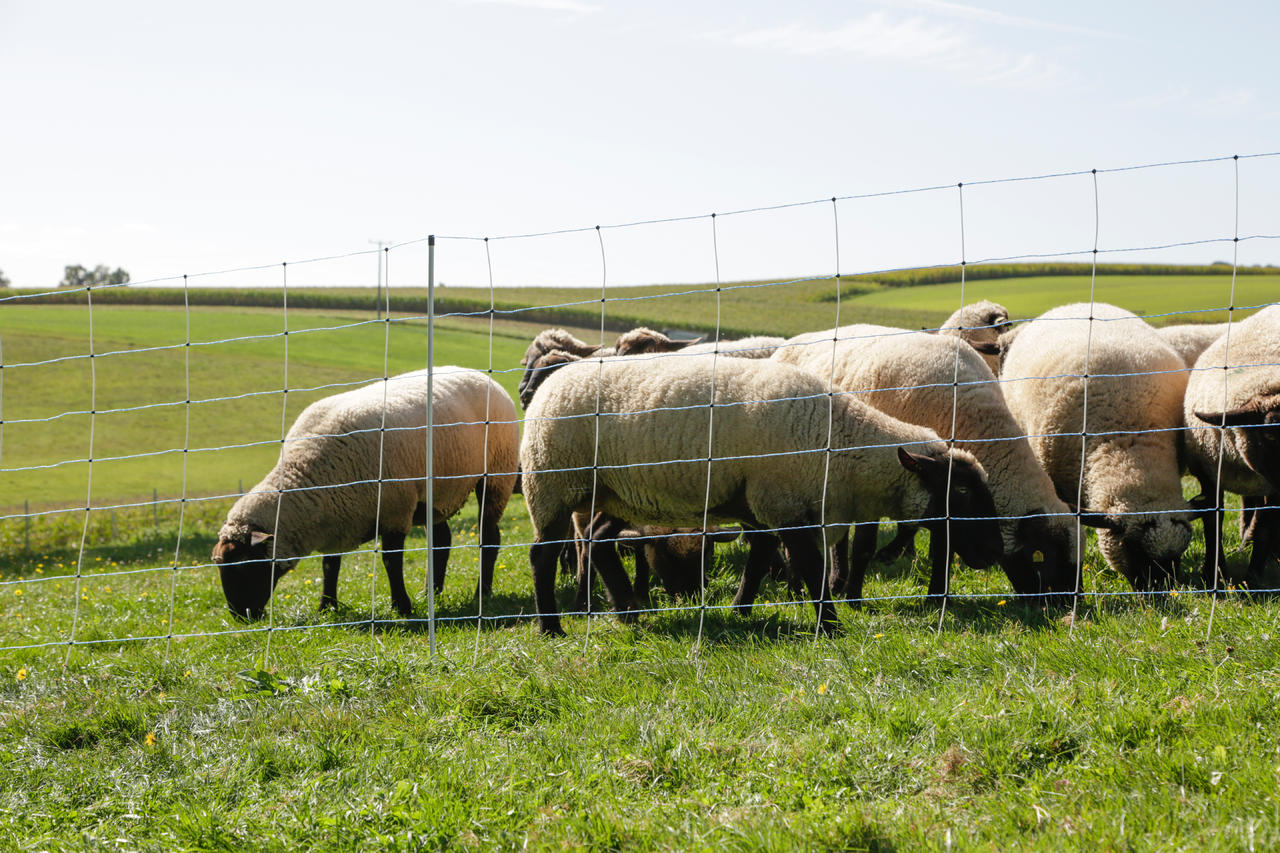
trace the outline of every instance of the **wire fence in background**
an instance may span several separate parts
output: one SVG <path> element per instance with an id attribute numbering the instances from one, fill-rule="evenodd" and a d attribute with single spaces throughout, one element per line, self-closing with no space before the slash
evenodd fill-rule
<path id="1" fill-rule="evenodd" d="M 348 556 L 370 564 L 367 610 L 342 610 L 335 618 L 304 619 L 291 609 L 282 622 L 276 610 L 280 595 L 274 560 L 268 569 L 272 574 L 265 622 L 230 621 L 221 611 L 215 562 L 197 553 L 209 549 L 229 504 L 251 490 L 244 487 L 270 468 L 269 457 L 292 443 L 357 436 L 368 428 L 292 438 L 288 430 L 307 403 L 382 379 L 384 391 L 393 377 L 409 369 L 436 368 L 436 335 L 469 336 L 468 345 L 450 343 L 448 349 L 461 366 L 475 368 L 510 389 L 525 371 L 509 354 L 528 343 L 530 329 L 498 330 L 497 323 L 547 317 L 547 311 L 598 308 L 598 343 L 607 345 L 616 312 L 625 307 L 627 315 L 669 301 L 705 298 L 709 303 L 701 313 L 689 313 L 682 322 L 665 323 L 667 330 L 690 329 L 703 332 L 715 343 L 723 340 L 723 310 L 731 298 L 766 307 L 750 321 L 760 335 L 778 331 L 785 317 L 768 315 L 767 310 L 786 311 L 787 301 L 778 294 L 824 289 L 823 302 L 829 304 L 830 322 L 804 331 L 830 330 L 831 362 L 824 378 L 828 387 L 819 397 L 828 411 L 825 439 L 816 446 L 786 453 L 716 455 L 713 431 L 721 414 L 748 405 L 806 399 L 803 393 L 749 401 L 717 400 L 715 380 L 728 356 L 716 349 L 707 356 L 709 400 L 683 405 L 638 406 L 624 411 L 602 411 L 600 393 L 605 377 L 604 361 L 597 364 L 596 410 L 591 413 L 593 440 L 589 470 L 594 485 L 585 501 L 590 518 L 604 505 L 599 476 L 619 468 L 598 457 L 602 431 L 608 434 L 612 421 L 655 415 L 706 415 L 705 455 L 657 459 L 627 465 L 638 468 L 700 464 L 704 499 L 698 517 L 686 519 L 691 530 L 665 536 L 694 538 L 718 521 L 733 521 L 732 513 L 711 503 L 714 468 L 774 456 L 795 460 L 812 453 L 824 459 L 822 481 L 813 499 L 817 510 L 807 527 L 753 525 L 752 533 L 779 535 L 802 529 L 815 529 L 823 552 L 849 533 L 849 524 L 828 519 L 832 454 L 880 449 L 896 445 L 865 444 L 855 448 L 833 445 L 836 405 L 843 398 L 863 399 L 887 392 L 940 387 L 951 391 L 951 434 L 940 436 L 952 444 L 957 440 L 955 417 L 963 390 L 978 383 L 960 379 L 961 336 L 956 336 L 952 383 L 927 383 L 859 389 L 836 387 L 836 351 L 840 345 L 881 336 L 835 333 L 843 322 L 861 322 L 856 302 L 848 302 L 848 285 L 854 276 L 882 275 L 919 269 L 954 270 L 960 296 L 954 304 L 926 306 L 930 317 L 963 307 L 974 270 L 991 265 L 1087 258 L 1089 317 L 1095 303 L 1107 303 L 1106 287 L 1099 283 L 1099 257 L 1161 254 L 1231 245 L 1227 297 L 1189 307 L 1137 306 L 1140 317 L 1165 323 L 1180 317 L 1222 311 L 1227 317 L 1224 359 L 1234 343 L 1230 333 L 1244 315 L 1276 303 L 1277 299 L 1247 299 L 1248 305 L 1236 305 L 1241 246 L 1271 248 L 1280 237 L 1280 227 L 1242 234 L 1240 212 L 1240 162 L 1272 162 L 1278 153 L 1237 157 L 1224 157 L 1108 169 L 1071 171 L 1032 176 L 852 195 L 718 213 L 491 237 L 440 236 L 381 246 L 376 249 L 286 263 L 247 267 L 133 283 L 130 287 L 181 283 L 181 319 L 172 340 L 135 345 L 128 331 L 119 329 L 110 305 L 95 302 L 95 295 L 117 289 L 119 285 L 84 287 L 82 308 L 61 308 L 83 318 L 83 338 L 65 332 L 53 349 L 11 331 L 0 337 L 0 480 L 48 486 L 36 503 L 12 490 L 4 494 L 9 510 L 0 510 L 0 561 L 9 566 L 0 573 L 0 598 L 14 611 L 42 595 L 63 601 L 70 594 L 60 622 L 52 625 L 45 609 L 39 624 L 16 627 L 0 649 L 11 650 L 84 647 L 164 640 L 167 655 L 174 640 L 241 634 L 262 634 L 267 655 L 273 633 L 333 626 L 366 626 L 375 640 L 377 626 L 392 621 L 427 625 L 434 649 L 436 625 L 475 624 L 477 643 L 482 626 L 527 620 L 547 615 L 530 611 L 533 592 L 526 585 L 530 538 L 502 542 L 514 581 L 502 607 L 477 596 L 468 613 L 455 603 L 445 613 L 437 613 L 432 571 L 433 523 L 429 496 L 425 508 L 425 544 L 404 548 L 405 560 L 426 575 L 426 615 L 399 620 L 388 615 L 379 592 L 379 558 L 386 558 L 386 547 L 375 542 L 357 550 L 310 555 L 314 559 Z M 1105 203 L 1099 193 L 1099 179 L 1141 171 L 1164 175 L 1188 166 L 1230 165 L 1233 204 L 1230 226 L 1220 233 L 1184 235 L 1183 239 L 1103 246 Z M 1092 246 L 1064 244 L 1048 251 L 991 254 L 979 260 L 970 260 L 966 237 L 965 192 L 966 188 L 1040 184 L 1083 178 L 1092 186 Z M 931 196 L 949 194 L 955 201 L 957 259 L 952 263 L 843 270 L 841 257 L 859 259 L 857 229 L 841 228 L 841 214 L 847 207 L 907 196 Z M 813 257 L 808 264 L 816 269 L 834 263 L 834 269 L 824 274 L 757 281 L 722 281 L 723 236 L 719 226 L 730 220 L 828 208 L 831 216 L 825 257 Z M 709 276 L 690 275 L 686 280 L 713 283 L 665 289 L 660 292 L 618 292 L 610 277 L 610 238 L 657 226 L 684 226 L 701 229 L 705 239 L 703 264 Z M 522 269 L 505 267 L 504 248 L 568 237 L 586 237 L 575 251 L 597 257 L 599 283 L 590 296 L 522 306 L 500 307 L 499 293 L 521 283 Z M 1089 408 L 1104 405 L 1088 397 L 1089 381 L 1221 371 L 1225 412 L 1230 370 L 1223 366 L 1096 373 L 1091 366 L 1093 324 L 1114 322 L 1107 318 L 1093 318 L 1086 347 L 1085 370 L 1019 378 L 993 377 L 985 382 L 1009 383 L 1082 378 L 1085 404 L 1081 413 L 1079 480 L 1069 514 L 1042 512 L 999 516 L 1004 522 L 1065 516 L 1079 524 L 1086 511 L 1084 480 L 1088 439 L 1136 434 L 1182 433 L 1188 428 L 1226 432 L 1228 424 L 1156 427 L 1139 431 L 1089 429 Z M 375 316 L 368 319 L 339 318 L 289 306 L 289 295 L 313 268 L 370 256 L 377 261 L 379 285 L 386 280 L 385 298 L 380 290 Z M 279 274 L 280 309 L 229 320 L 197 305 L 198 281 L 224 274 Z M 489 305 L 481 309 L 435 312 L 436 258 L 481 247 Z M 1202 586 L 1180 585 L 1172 589 L 1131 589 L 1091 586 L 1083 572 L 1087 561 L 1081 548 L 1070 597 L 1073 629 L 1080 602 L 1204 594 L 1212 603 L 1208 631 L 1212 631 L 1212 610 L 1221 594 L 1229 592 L 1216 554 L 1206 559 L 1213 565 L 1213 581 Z M 696 643 L 703 639 L 706 615 L 738 606 L 708 599 L 714 575 L 725 573 L 724 560 L 712 561 L 712 551 L 704 548 L 699 553 L 694 597 L 647 606 L 637 602 L 630 614 L 686 613 L 697 616 Z M 953 559 L 946 560 L 942 594 L 895 592 L 861 593 L 856 599 L 869 604 L 931 599 L 940 601 L 939 627 L 947 617 L 947 602 L 1059 599 L 1062 592 L 956 591 L 952 583 Z M 417 477 L 390 474 L 383 453 L 385 439 L 398 431 L 384 421 L 376 427 L 379 452 L 371 475 L 318 485 L 305 483 L 278 491 L 277 508 L 290 493 L 374 485 L 377 494 L 375 516 L 380 518 L 384 487 L 411 482 Z M 396 311 L 391 270 L 394 256 L 397 270 L 427 267 L 428 310 Z M 149 598 L 146 613 L 164 630 L 144 631 L 139 623 L 89 611 L 92 593 L 118 603 L 128 596 Z M 798 624 L 809 625 L 801 608 L 839 600 L 823 571 L 820 595 L 798 593 L 746 607 L 790 606 Z M 951 549 L 951 467 L 948 463 L 943 512 L 891 519 L 901 524 L 940 524 L 948 553 Z M 53 297 L 64 298 L 77 291 L 7 293 L 0 297 L 0 310 L 37 306 Z M 490 427 L 499 423 L 486 408 L 482 420 L 439 423 L 426 416 L 435 429 L 420 429 L 429 466 L 433 433 L 448 426 L 483 425 L 487 444 Z M 584 642 L 588 642 L 592 624 L 602 613 L 589 593 L 583 607 L 564 614 L 583 617 Z M 256 368 L 277 349 L 279 370 L 277 378 L 240 375 L 247 365 Z M 260 421 L 262 408 L 278 406 L 278 433 L 271 435 L 247 425 Z M 1058 434 L 1033 433 L 1025 437 L 965 437 L 969 443 L 1001 443 L 1062 437 Z M 669 364 L 692 356 L 679 352 L 628 356 L 636 363 Z M 1186 514 L 1187 508 L 1176 507 L 1112 513 L 1112 517 Z M 1220 455 L 1212 491 L 1212 510 L 1219 510 L 1225 475 Z M 588 559 L 580 585 L 591 591 L 598 567 Z M 158 472 L 173 488 L 141 487 L 137 484 Z M 631 545 L 655 542 L 660 536 L 642 531 L 626 538 Z M 1280 361 L 1251 361 L 1246 367 L 1258 370 L 1280 366 Z M 58 554 L 59 567 L 37 559 L 39 550 Z M 603 544 L 592 540 L 594 527 L 588 527 L 584 554 Z M 28 390 L 36 387 L 61 390 L 43 397 Z M 149 512 L 153 536 L 138 519 Z M 482 562 L 479 536 L 474 546 L 477 567 Z M 1015 329 L 1031 316 L 1011 317 Z M 168 359 L 174 362 L 168 375 L 159 368 Z M 576 538 L 564 537 L 563 546 L 576 546 Z M 152 579 L 163 579 L 160 588 L 146 586 Z M 37 538 L 44 548 L 32 546 L 33 524 Z M 1272 593 L 1277 589 L 1255 587 L 1252 592 Z M 524 515 L 517 503 L 507 513 Z M 932 323 L 928 331 L 939 331 L 942 323 Z M 119 519 L 123 519 L 127 535 L 121 536 Z M 526 604 L 512 604 L 523 592 Z M 447 481 L 453 475 L 442 475 L 431 482 Z M 163 526 L 171 540 L 157 535 Z M 1217 546 L 1205 536 L 1204 548 Z M 78 479 L 79 496 L 70 490 Z M 116 485 L 118 477 L 133 485 Z M 150 500 L 133 496 L 150 492 Z M 508 474 L 485 470 L 480 475 Z M 362 353 L 345 360 L 338 355 Z M 112 599 L 112 583 L 120 587 Z M 175 439 L 166 443 L 166 429 Z M 428 251 L 424 266 L 420 250 Z M 169 560 L 156 559 L 162 550 Z M 500 339 L 502 355 L 494 350 Z"/>

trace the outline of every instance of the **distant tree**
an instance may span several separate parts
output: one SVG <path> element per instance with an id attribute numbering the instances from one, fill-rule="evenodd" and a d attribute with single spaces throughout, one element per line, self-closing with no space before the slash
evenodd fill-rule
<path id="1" fill-rule="evenodd" d="M 130 280 L 129 274 L 123 268 L 117 268 L 113 271 L 102 265 L 98 265 L 91 271 L 80 265 L 69 265 L 64 268 L 64 276 L 58 286 L 64 288 L 82 288 L 93 286 L 127 284 Z"/>
<path id="2" fill-rule="evenodd" d="M 9 287 L 11 283 L 9 279 L 0 270 L 0 289 Z"/>

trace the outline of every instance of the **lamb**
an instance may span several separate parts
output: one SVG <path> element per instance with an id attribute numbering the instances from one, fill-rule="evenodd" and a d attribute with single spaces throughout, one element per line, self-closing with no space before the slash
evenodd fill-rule
<path id="1" fill-rule="evenodd" d="M 1000 337 L 1013 329 L 1007 309 L 998 303 L 983 300 L 960 307 L 935 331 L 940 335 L 958 336 L 973 346 L 981 355 L 993 374 L 998 375 L 1000 370 Z"/>
<path id="2" fill-rule="evenodd" d="M 767 360 L 702 357 L 659 360 L 628 358 L 590 359 L 563 367 L 548 379 L 527 412 L 520 456 L 526 501 L 536 536 L 529 555 L 542 631 L 562 634 L 554 592 L 555 561 L 574 511 L 591 506 L 632 523 L 683 526 L 730 522 L 742 524 L 755 537 L 780 537 L 814 601 L 820 631 L 833 632 L 837 626 L 823 568 L 822 541 L 834 530 L 843 539 L 851 523 L 885 516 L 920 518 L 941 516 L 950 505 L 955 546 L 970 564 L 988 565 L 1000 556 L 999 530 L 985 472 L 970 452 L 947 448 L 932 430 L 900 422 L 850 397 L 828 395 L 825 382 L 796 367 Z M 617 608 L 626 614 L 635 603 L 617 554 L 601 550 L 599 568 Z M 753 547 L 736 603 L 755 594 L 748 585 L 763 574 L 771 549 Z"/>
<path id="3" fill-rule="evenodd" d="M 1188 381 L 1184 404 L 1187 465 L 1207 495 L 1217 496 L 1206 518 L 1206 557 L 1203 574 L 1205 585 L 1217 585 L 1216 568 L 1226 565 L 1221 538 L 1223 490 L 1239 493 L 1264 516 L 1273 511 L 1257 499 L 1280 494 L 1280 305 L 1272 305 L 1233 325 L 1199 356 Z M 1248 569 L 1255 578 L 1280 543 L 1272 523 L 1255 523 L 1253 554 Z M 1221 476 L 1219 480 L 1219 455 L 1221 459 Z"/>
<path id="4" fill-rule="evenodd" d="M 1063 500 L 1085 505 L 1102 515 L 1087 518 L 1100 528 L 1099 543 L 1108 563 L 1126 577 L 1135 590 L 1147 590 L 1170 583 L 1191 537 L 1189 505 L 1182 495 L 1178 457 L 1178 433 L 1182 425 L 1182 401 L 1187 378 L 1182 360 L 1154 329 L 1131 312 L 1105 303 L 1080 303 L 1051 309 L 1023 327 L 1007 353 L 1001 377 L 1006 401 Z M 1085 437 L 1082 473 L 1081 435 Z"/>
<path id="5" fill-rule="evenodd" d="M 304 557 L 318 550 L 324 554 L 321 609 L 336 606 L 341 554 L 379 535 L 395 609 L 406 617 L 413 613 L 403 580 L 403 545 L 412 523 L 425 523 L 426 475 L 425 431 L 428 372 L 422 369 L 318 400 L 303 410 L 288 433 L 277 464 L 265 478 L 232 506 L 212 554 L 230 610 L 242 616 L 260 618 L 277 581 Z M 451 541 L 448 522 L 474 491 L 479 502 L 481 557 L 480 594 L 488 594 L 500 541 L 499 522 L 514 486 L 518 447 L 515 407 L 506 392 L 483 372 L 450 366 L 435 367 L 432 399 L 434 582 L 441 589 Z"/>
<path id="6" fill-rule="evenodd" d="M 956 439 L 953 445 L 970 451 L 986 469 L 1000 522 L 1004 553 L 1000 560 L 1016 592 L 1034 595 L 1075 589 L 1078 529 L 1067 505 L 1061 500 L 1005 402 L 998 383 L 982 357 L 969 346 L 949 337 L 872 325 L 853 325 L 794 337 L 779 348 L 772 359 L 800 366 L 841 390 L 855 393 L 858 399 L 898 419 L 930 428 L 941 436 Z M 860 579 L 876 542 L 876 525 L 859 525 L 853 534 L 854 579 Z M 942 594 L 950 556 L 940 536 L 931 539 L 933 561 L 930 594 Z M 850 600 L 862 597 L 859 583 L 848 591 Z M 906 534 L 913 538 L 914 524 Z"/>
<path id="7" fill-rule="evenodd" d="M 1227 323 L 1215 324 L 1182 324 L 1160 327 L 1155 330 L 1179 355 L 1188 367 L 1194 366 L 1200 355 L 1213 343 L 1226 332 Z"/>

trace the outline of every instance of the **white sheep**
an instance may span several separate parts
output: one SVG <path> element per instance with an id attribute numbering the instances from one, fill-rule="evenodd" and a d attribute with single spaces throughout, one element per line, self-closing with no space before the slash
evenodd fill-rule
<path id="1" fill-rule="evenodd" d="M 1186 458 L 1191 473 L 1197 477 L 1206 495 L 1214 496 L 1213 509 L 1206 517 L 1206 557 L 1203 579 L 1208 586 L 1216 583 L 1216 568 L 1226 565 L 1221 538 L 1221 511 L 1223 491 L 1236 492 L 1257 506 L 1256 499 L 1280 494 L 1280 306 L 1272 305 L 1235 324 L 1200 355 L 1188 381 L 1184 404 Z M 1274 524 L 1256 524 L 1250 574 L 1256 577 L 1276 547 Z"/>
<path id="2" fill-rule="evenodd" d="M 1225 332 L 1227 327 L 1225 322 L 1215 324 L 1181 324 L 1157 327 L 1156 331 L 1178 354 L 1189 368 L 1193 366 L 1201 354 Z"/>
<path id="3" fill-rule="evenodd" d="M 798 368 L 768 360 L 703 357 L 646 359 L 628 358 L 589 359 L 564 366 L 546 381 L 527 412 L 520 456 L 526 502 L 536 534 L 530 557 L 542 631 L 562 633 L 554 593 L 555 562 L 574 511 L 590 507 L 636 524 L 700 526 L 706 523 L 739 523 L 749 530 L 774 532 L 788 548 L 793 571 L 802 574 L 816 607 L 820 630 L 831 631 L 836 625 L 823 569 L 823 539 L 842 540 L 852 522 L 894 518 L 941 519 L 951 507 L 953 542 L 968 563 L 987 566 L 1000 556 L 1000 535 L 984 471 L 968 451 L 948 449 L 932 430 L 901 422 L 850 397 L 828 394 L 825 382 Z M 599 569 L 617 608 L 625 612 L 635 605 L 617 554 L 602 553 Z M 773 553 L 753 547 L 737 601 L 750 598 Z"/>
<path id="4" fill-rule="evenodd" d="M 394 605 L 403 616 L 413 611 L 403 583 L 403 544 L 413 522 L 425 523 L 427 370 L 397 376 L 319 400 L 303 410 L 287 434 L 277 464 L 265 478 L 232 506 L 213 552 L 229 607 L 237 614 L 260 617 L 278 579 L 311 552 L 323 552 L 322 608 L 336 606 L 338 576 L 342 554 L 379 535 Z M 499 385 L 480 371 L 442 365 L 433 370 L 433 564 L 436 588 L 441 587 L 451 539 L 447 522 L 474 491 L 480 504 L 481 594 L 488 593 L 500 541 L 499 522 L 514 486 L 518 446 L 518 428 L 513 401 Z"/>
<path id="5" fill-rule="evenodd" d="M 1021 329 L 1005 357 L 1001 378 L 1005 399 L 1055 486 L 1059 496 L 1072 505 L 1079 502 L 1102 516 L 1089 519 L 1101 528 L 1099 542 L 1105 558 L 1140 591 L 1169 583 L 1191 538 L 1189 506 L 1182 496 L 1178 451 L 1186 373 L 1181 357 L 1146 322 L 1124 309 L 1104 303 L 1066 305 L 1044 313 Z M 1081 433 L 1087 433 L 1082 473 Z"/>
<path id="6" fill-rule="evenodd" d="M 1016 592 L 1033 594 L 1075 589 L 1078 529 L 1067 505 L 1061 500 L 1006 403 L 996 379 L 982 357 L 973 348 L 950 337 L 864 324 L 795 336 L 779 348 L 772 359 L 803 367 L 819 378 L 900 420 L 925 426 L 972 453 L 985 468 L 1001 524 L 1004 552 L 1001 562 Z M 853 560 L 865 565 L 875 544 L 876 525 L 859 525 L 853 536 Z M 941 593 L 950 556 L 940 541 L 930 541 L 934 559 L 930 593 Z M 849 598 L 860 598 L 860 590 L 850 590 Z"/>
<path id="7" fill-rule="evenodd" d="M 986 299 L 960 307 L 936 330 L 937 334 L 960 337 L 971 344 L 981 355 L 994 375 L 1000 372 L 1000 349 L 998 343 L 1001 336 L 1012 330 L 1009 313 L 1004 306 Z"/>

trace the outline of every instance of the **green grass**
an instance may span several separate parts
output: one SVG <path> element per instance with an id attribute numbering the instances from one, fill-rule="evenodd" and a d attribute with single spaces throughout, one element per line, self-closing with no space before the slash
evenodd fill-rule
<path id="1" fill-rule="evenodd" d="M 53 464 L 88 451 L 88 415 L 56 416 L 67 410 L 123 408 L 184 400 L 189 352 L 192 399 L 241 397 L 192 405 L 186 504 L 166 501 L 181 494 L 184 431 L 184 405 L 94 416 L 93 510 L 86 514 L 87 464 L 6 473 L 0 483 L 0 506 L 68 509 L 0 522 L 0 822 L 12 848 L 39 850 L 128 849 L 799 849 L 1273 849 L 1280 845 L 1279 602 L 1233 591 L 1216 602 L 1183 586 L 1175 597 L 1087 597 L 1075 622 L 1008 598 L 1002 575 L 959 568 L 946 618 L 920 600 L 925 554 L 873 568 L 867 593 L 883 599 L 858 611 L 842 608 L 843 635 L 815 641 L 811 606 L 788 604 L 785 587 L 769 586 L 751 617 L 725 611 L 746 554 L 740 542 L 721 549 L 708 592 L 709 609 L 648 613 L 632 628 L 607 616 L 566 618 L 567 640 L 544 639 L 524 617 L 475 622 L 476 528 L 473 505 L 458 516 L 435 656 L 422 624 L 397 620 L 373 548 L 346 558 L 337 613 L 318 614 L 319 559 L 309 558 L 279 583 L 268 628 L 231 619 L 207 556 L 239 482 L 249 487 L 273 464 L 281 429 L 304 404 L 335 389 L 296 390 L 381 376 L 386 326 L 348 309 L 289 311 L 287 406 L 282 315 L 268 309 L 200 307 L 191 311 L 191 341 L 267 337 L 186 348 L 185 313 L 169 306 L 94 307 L 94 351 L 120 354 L 23 367 L 88 351 L 88 313 L 81 306 L 2 306 L 4 420 L 0 468 Z M 726 291 L 721 306 L 750 332 L 830 326 L 834 281 Z M 514 390 L 519 358 L 538 323 L 499 322 L 491 348 L 487 320 L 442 319 L 435 344 L 438 362 L 495 367 L 499 381 Z M 842 319 L 921 325 L 958 301 L 956 285 L 885 286 L 863 283 L 843 300 Z M 528 518 L 517 496 L 503 521 L 504 548 L 487 614 L 529 613 Z M 1079 280 L 1025 278 L 966 287 L 1028 317 L 1049 287 L 1064 302 Z M 697 326 L 708 310 L 705 295 L 634 302 L 649 325 Z M 393 373 L 425 365 L 425 325 L 415 320 L 392 323 L 386 364 Z M 1160 306 L 1205 307 L 1224 282 L 1169 278 Z M 1085 586 L 1090 592 L 1124 593 L 1128 587 L 1089 549 Z M 1099 298 L 1122 301 L 1152 298 L 1153 283 L 1129 275 L 1099 288 Z M 409 539 L 409 587 L 423 616 L 423 537 Z M 1183 569 L 1199 566 L 1204 544 L 1197 532 Z M 1230 529 L 1231 570 L 1240 572 L 1246 559 Z M 561 608 L 571 601 L 570 581 L 559 581 Z M 657 592 L 656 606 L 687 605 Z M 110 463 L 105 455 L 157 454 Z"/>

